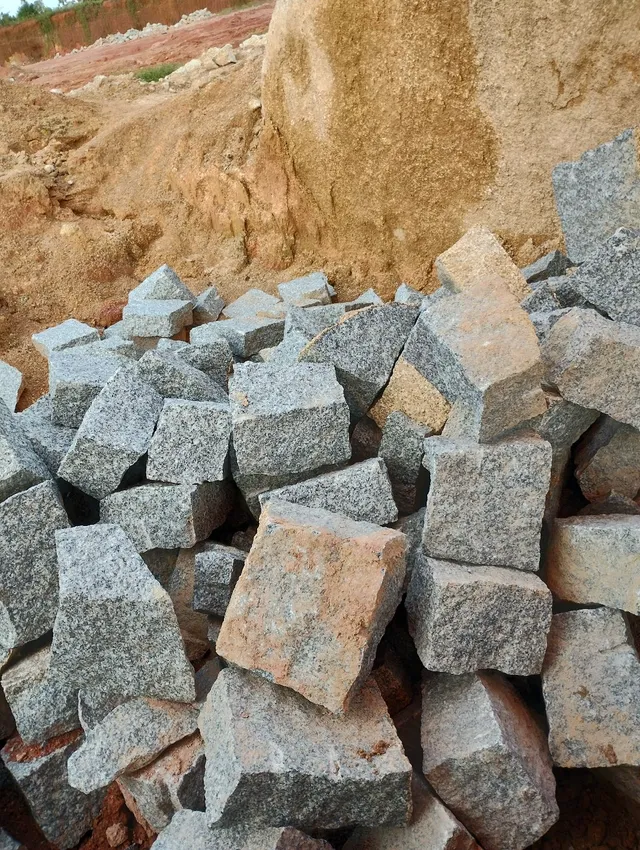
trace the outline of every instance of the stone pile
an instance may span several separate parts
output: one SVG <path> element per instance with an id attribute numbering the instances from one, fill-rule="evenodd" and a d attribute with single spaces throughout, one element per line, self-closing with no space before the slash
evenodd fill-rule
<path id="1" fill-rule="evenodd" d="M 625 135 L 555 174 L 556 194 L 575 262 L 556 252 L 519 271 L 490 231 L 476 227 L 436 260 L 441 287 L 427 296 L 403 284 L 390 304 L 371 291 L 342 304 L 321 271 L 280 285 L 277 296 L 254 288 L 227 305 L 213 285 L 196 297 L 171 268 L 162 266 L 132 291 L 118 323 L 101 332 L 72 319 L 34 336 L 34 345 L 49 362 L 49 394 L 15 414 L 22 375 L 7 364 L 0 365 L 0 731 L 2 760 L 48 841 L 65 850 L 88 832 L 113 782 L 159 850 L 332 850 L 524 850 L 548 831 L 558 819 L 553 767 L 592 768 L 632 797 L 640 795 L 640 663 L 632 635 L 640 610 L 640 238 L 627 218 L 629 175 L 611 183 Z M 113 846 L 131 847 L 132 835 L 119 824 Z"/>

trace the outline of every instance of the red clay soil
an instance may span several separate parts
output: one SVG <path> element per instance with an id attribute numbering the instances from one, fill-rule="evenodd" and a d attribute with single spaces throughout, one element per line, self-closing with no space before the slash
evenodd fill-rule
<path id="1" fill-rule="evenodd" d="M 3 757 L 13 762 L 19 763 L 33 761 L 44 757 L 78 739 L 82 734 L 82 729 L 77 729 L 49 739 L 44 745 L 34 744 L 28 745 L 23 742 L 20 736 L 17 732 L 8 740 L 2 751 Z"/>
<path id="2" fill-rule="evenodd" d="M 200 55 L 207 48 L 231 43 L 235 46 L 252 34 L 267 32 L 275 2 L 268 3 L 231 13 L 218 15 L 201 23 L 179 28 L 157 36 L 150 36 L 121 44 L 103 45 L 21 67 L 22 74 L 16 74 L 15 69 L 0 69 L 0 74 L 4 76 L 14 76 L 47 88 L 67 91 L 82 86 L 99 74 L 107 75 L 128 72 L 167 62 L 185 62 Z"/>

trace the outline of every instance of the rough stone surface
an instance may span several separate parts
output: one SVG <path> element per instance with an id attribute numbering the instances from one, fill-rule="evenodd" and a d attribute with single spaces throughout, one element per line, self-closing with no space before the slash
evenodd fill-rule
<path id="1" fill-rule="evenodd" d="M 336 303 L 322 306 L 308 307 L 304 308 L 293 305 L 288 308 L 285 323 L 285 338 L 295 332 L 310 341 L 325 329 L 334 325 L 348 312 L 352 309 L 362 309 L 362 305 L 353 306 L 345 303 Z"/>
<path id="2" fill-rule="evenodd" d="M 244 474 L 279 475 L 307 472 L 347 461 L 350 456 L 349 433 L 349 414 L 343 391 L 337 380 L 334 368 L 327 364 L 302 363 L 287 367 L 250 363 L 238 365 L 230 382 L 230 398 L 233 421 L 233 438 L 235 454 L 239 471 Z"/>
<path id="3" fill-rule="evenodd" d="M 53 406 L 49 395 L 43 395 L 27 409 L 20 413 L 16 414 L 22 430 L 36 452 L 45 463 L 51 474 L 57 475 L 57 471 L 63 458 L 69 450 L 77 430 L 53 423 Z"/>
<path id="4" fill-rule="evenodd" d="M 605 241 L 621 226 L 635 227 L 640 220 L 640 181 L 638 171 L 638 157 L 634 130 L 628 129 L 614 139 L 586 152 L 575 162 L 562 162 L 553 169 L 552 177 L 556 204 L 564 235 L 568 255 L 574 263 L 580 263 L 593 259 Z"/>
<path id="5" fill-rule="evenodd" d="M 227 469 L 227 459 L 232 425 L 229 405 L 217 403 L 170 399 L 165 402 L 154 434 L 149 447 L 147 473 L 148 479 L 176 483 L 196 484 L 224 480 Z"/>
<path id="6" fill-rule="evenodd" d="M 421 496 L 419 479 L 424 470 L 422 463 L 424 451 L 424 439 L 433 434 L 432 429 L 413 421 L 400 411 L 395 411 L 387 417 L 379 450 L 379 455 L 386 465 L 393 490 L 394 499 L 401 513 L 408 514 L 414 511 Z M 426 481 L 424 488 L 426 493 Z"/>
<path id="7" fill-rule="evenodd" d="M 34 450 L 25 433 L 19 420 L 0 398 L 0 504 L 8 498 L 33 486 L 50 479 L 51 475 L 45 463 Z"/>
<path id="8" fill-rule="evenodd" d="M 479 441 L 493 439 L 524 421 L 542 413 L 545 407 L 541 384 L 543 369 L 537 337 L 530 319 L 515 298 L 499 280 L 486 279 L 467 284 L 460 293 L 431 299 L 427 307 L 422 310 L 404 351 L 404 358 L 440 391 L 449 402 L 459 402 L 468 407 Z"/>
<path id="9" fill-rule="evenodd" d="M 563 306 L 553 290 L 550 284 L 545 282 L 535 288 L 535 290 L 521 301 L 522 308 L 529 314 L 534 314 L 542 312 L 552 312 L 559 309 Z"/>
<path id="10" fill-rule="evenodd" d="M 129 293 L 129 303 L 140 301 L 164 301 L 168 300 L 193 301 L 193 295 L 173 269 L 165 264 L 154 271 Z"/>
<path id="11" fill-rule="evenodd" d="M 193 606 L 195 610 L 200 611 L 212 616 L 224 617 L 234 588 L 242 571 L 247 553 L 234 547 L 216 543 L 205 543 L 201 551 L 195 554 L 195 570 L 193 596 Z"/>
<path id="12" fill-rule="evenodd" d="M 159 754 L 177 741 L 195 732 L 197 728 L 198 709 L 192 706 L 179 703 L 143 698 L 137 698 L 118 706 L 93 728 L 86 730 L 82 744 L 69 758 L 67 767 L 69 785 L 87 794 L 105 787 L 122 774 L 146 766 Z"/>
<path id="13" fill-rule="evenodd" d="M 68 519 L 54 482 L 43 482 L 0 503 L 0 658 L 3 650 L 19 646 L 44 635 L 53 625 L 58 603 L 58 583 L 54 531 L 68 527 Z"/>
<path id="14" fill-rule="evenodd" d="M 63 459 L 58 470 L 58 475 L 94 498 L 102 499 L 117 489 L 128 469 L 147 452 L 163 403 L 162 397 L 139 376 L 137 365 L 132 365 L 117 372 L 106 384 L 92 403 L 79 428 L 68 452 Z"/>
<path id="15" fill-rule="evenodd" d="M 543 691 L 549 727 L 549 745 L 555 764 L 564 767 L 609 767 L 619 764 L 640 765 L 640 660 L 632 642 L 625 616 L 619 611 L 604 608 L 554 614 L 542 676 Z"/>
<path id="16" fill-rule="evenodd" d="M 424 548 L 431 557 L 479 564 L 510 567 L 526 570 L 537 570 L 539 565 L 541 527 L 550 477 L 552 454 L 550 444 L 538 438 L 515 439 L 487 446 L 432 436 L 425 441 L 425 464 L 431 475 L 424 529 Z"/>
<path id="17" fill-rule="evenodd" d="M 551 277 L 559 276 L 563 275 L 570 266 L 570 262 L 566 256 L 557 249 L 546 254 L 527 266 L 521 269 L 522 274 L 526 281 L 530 284 L 546 280 Z"/>
<path id="18" fill-rule="evenodd" d="M 538 577 L 521 571 L 489 566 L 469 566 L 424 557 L 412 573 L 406 601 L 410 630 L 425 669 L 457 674 L 486 669 L 495 669 L 507 674 L 525 676 L 538 674 L 542 667 L 552 615 L 552 599 L 550 591 Z"/>
<path id="19" fill-rule="evenodd" d="M 394 302 L 416 307 L 420 307 L 424 300 L 425 295 L 417 290 L 404 283 L 402 283 L 396 291 L 394 298 Z"/>
<path id="20" fill-rule="evenodd" d="M 575 474 L 584 495 L 591 502 L 602 501 L 613 492 L 633 500 L 640 490 L 640 433 L 633 427 L 619 423 L 607 416 L 603 416 L 585 435 L 575 453 Z"/>
<path id="21" fill-rule="evenodd" d="M 481 850 L 468 831 L 435 795 L 423 778 L 414 772 L 412 785 L 413 813 L 410 825 L 404 828 L 395 828 L 391 827 L 374 829 L 357 828 L 344 846 L 344 850 Z"/>
<path id="22" fill-rule="evenodd" d="M 169 352 L 149 351 L 143 355 L 138 364 L 139 376 L 165 398 L 179 398 L 197 401 L 204 401 L 227 402 L 225 390 L 213 379 L 198 368 L 188 364 L 182 356 Z"/>
<path id="23" fill-rule="evenodd" d="M 271 295 L 259 289 L 253 288 L 248 290 L 235 300 L 224 307 L 222 311 L 223 315 L 229 319 L 236 319 L 253 318 L 257 317 L 260 313 L 265 311 L 269 312 L 276 308 L 283 307 L 281 299 L 276 296 Z"/>
<path id="24" fill-rule="evenodd" d="M 224 300 L 215 286 L 209 287 L 196 297 L 193 309 L 193 317 L 194 323 L 203 323 L 216 321 L 220 315 L 225 304 Z"/>
<path id="25" fill-rule="evenodd" d="M 222 337 L 217 337 L 208 342 L 197 345 L 183 344 L 180 348 L 173 351 L 174 355 L 188 365 L 203 372 L 218 384 L 222 389 L 226 390 L 233 365 L 233 356 L 228 342 Z M 162 346 L 159 345 L 158 350 L 162 350 Z"/>
<path id="26" fill-rule="evenodd" d="M 292 691 L 241 670 L 229 668 L 222 671 L 210 693 L 198 721 L 206 750 L 205 790 L 208 822 L 219 827 L 240 824 L 260 826 L 295 826 L 305 829 L 334 829 L 352 826 L 406 826 L 411 812 L 411 770 L 377 686 L 371 680 L 357 693 L 347 713 L 335 716 L 316 707 Z"/>
<path id="27" fill-rule="evenodd" d="M 187 659 L 172 603 L 168 595 L 153 577 L 122 529 L 114 525 L 94 525 L 59 531 L 56 536 L 60 577 L 60 604 L 54 627 L 50 669 L 54 675 L 78 690 L 95 707 L 106 706 L 110 711 L 114 699 L 118 702 L 140 696 L 188 702 L 195 698 L 193 671 Z"/>
<path id="28" fill-rule="evenodd" d="M 256 357 L 256 362 L 264 362 L 291 365 L 297 362 L 300 354 L 307 344 L 308 340 L 306 336 L 304 336 L 296 331 L 293 331 L 285 335 L 284 339 L 276 346 L 270 348 L 262 349 Z"/>
<path id="29" fill-rule="evenodd" d="M 370 416 L 382 429 L 388 416 L 395 411 L 403 412 L 409 419 L 430 428 L 435 433 L 439 433 L 447 420 L 451 406 L 438 389 L 402 356 L 396 362 L 389 381 L 380 397 L 371 407 Z"/>
<path id="30" fill-rule="evenodd" d="M 74 319 L 69 319 L 58 325 L 47 329 L 39 333 L 32 335 L 32 341 L 37 351 L 48 359 L 54 352 L 99 341 L 100 337 L 98 332 L 95 328 Z"/>
<path id="31" fill-rule="evenodd" d="M 140 352 L 137 346 L 133 340 L 123 338 L 116 335 L 113 335 L 95 342 L 89 343 L 83 347 L 82 353 L 96 357 L 107 356 L 114 354 L 125 356 L 133 360 L 138 360 L 140 356 Z"/>
<path id="32" fill-rule="evenodd" d="M 273 681 L 294 689 L 308 699 L 337 713 L 346 709 L 371 671 L 379 642 L 400 601 L 405 573 L 404 535 L 369 523 L 359 523 L 321 509 L 272 500 L 263 510 L 257 535 L 229 604 L 217 643 L 217 653 L 232 663 L 268 676 Z"/>
<path id="33" fill-rule="evenodd" d="M 6 405 L 10 412 L 14 412 L 23 387 L 23 377 L 20 371 L 6 362 L 0 360 L 0 400 Z"/>
<path id="34" fill-rule="evenodd" d="M 337 377 L 345 391 L 345 396 L 353 418 L 357 420 L 366 414 L 379 392 L 388 381 L 396 361 L 415 322 L 418 312 L 416 308 L 398 304 L 384 304 L 345 314 L 335 325 L 320 333 L 300 354 L 300 360 L 304 362 L 328 363 L 335 367 Z"/>
<path id="35" fill-rule="evenodd" d="M 291 485 L 260 495 L 260 503 L 263 507 L 272 499 L 294 503 L 324 510 L 347 517 L 353 520 L 386 525 L 395 521 L 398 517 L 397 507 L 394 501 L 391 483 L 383 460 L 376 458 Z"/>
<path id="36" fill-rule="evenodd" d="M 331 298 L 327 286 L 328 282 L 325 272 L 315 272 L 304 277 L 295 279 L 288 282 L 278 285 L 278 291 L 282 300 L 287 306 L 292 305 L 297 305 L 311 299 L 316 301 L 320 304 L 331 304 Z"/>
<path id="37" fill-rule="evenodd" d="M 546 741 L 543 733 L 511 685 L 498 674 L 477 673 L 458 676 L 443 674 L 426 678 L 423 690 L 422 722 L 423 772 L 440 798 L 473 834 L 485 850 L 522 850 L 544 834 L 558 820 L 558 808 L 555 798 L 555 782 Z"/>
<path id="38" fill-rule="evenodd" d="M 638 369 L 640 369 L 640 328 L 628 324 L 614 322 L 591 310 L 573 308 L 556 322 L 543 342 L 542 349 L 549 379 L 565 398 L 575 403 L 607 414 L 619 421 L 640 428 L 640 397 L 636 391 Z"/>
<path id="39" fill-rule="evenodd" d="M 426 508 L 424 507 L 419 510 L 399 520 L 393 527 L 405 534 L 406 541 L 406 584 L 408 585 L 412 573 L 420 561 L 424 556 L 423 539 L 423 535 L 425 520 Z"/>
<path id="40" fill-rule="evenodd" d="M 166 583 L 166 589 L 172 601 L 183 637 L 187 654 L 191 661 L 202 658 L 209 651 L 208 636 L 208 619 L 206 615 L 197 611 L 194 605 L 195 577 L 195 559 L 202 546 L 198 545 L 194 547 L 181 549 L 175 563 L 174 568 Z"/>
<path id="41" fill-rule="evenodd" d="M 146 338 L 165 337 L 171 337 L 177 334 L 184 328 L 193 323 L 192 302 L 183 300 L 134 300 L 124 307 L 122 316 L 123 328 L 127 338 L 136 337 Z"/>
<path id="42" fill-rule="evenodd" d="M 53 408 L 53 423 L 72 428 L 78 428 L 91 404 L 109 379 L 123 366 L 130 362 L 129 358 L 116 354 L 106 355 L 98 357 L 84 353 L 81 349 L 77 351 L 64 351 L 53 356 L 49 364 L 49 393 Z"/>
<path id="43" fill-rule="evenodd" d="M 544 312 L 540 311 L 531 313 L 529 317 L 533 325 L 540 343 L 543 343 L 557 321 L 569 312 L 569 308 L 564 308 L 559 310 L 554 310 L 550 312 Z"/>
<path id="44" fill-rule="evenodd" d="M 209 343 L 221 337 L 227 340 L 233 354 L 240 358 L 248 358 L 257 354 L 262 349 L 277 345 L 282 341 L 284 334 L 284 320 L 268 317 L 239 317 L 210 323 L 192 328 L 190 335 L 190 342 L 196 346 Z"/>

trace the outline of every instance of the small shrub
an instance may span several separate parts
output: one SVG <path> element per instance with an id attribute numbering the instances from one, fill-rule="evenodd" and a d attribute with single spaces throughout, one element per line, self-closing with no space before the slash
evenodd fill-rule
<path id="1" fill-rule="evenodd" d="M 164 78 L 175 71 L 180 66 L 179 63 L 163 63 L 158 65 L 145 68 L 135 72 L 134 76 L 138 79 L 145 82 L 156 82 Z"/>

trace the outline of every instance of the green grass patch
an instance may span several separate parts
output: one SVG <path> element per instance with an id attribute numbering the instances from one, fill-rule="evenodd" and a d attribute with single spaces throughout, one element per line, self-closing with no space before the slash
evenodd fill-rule
<path id="1" fill-rule="evenodd" d="M 175 71 L 180 65 L 180 63 L 163 63 L 161 64 L 141 69 L 134 74 L 135 78 L 148 83 L 151 82 L 156 82 L 164 78 Z"/>

